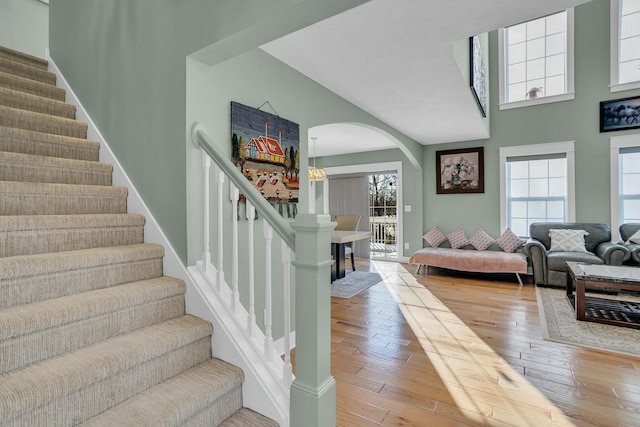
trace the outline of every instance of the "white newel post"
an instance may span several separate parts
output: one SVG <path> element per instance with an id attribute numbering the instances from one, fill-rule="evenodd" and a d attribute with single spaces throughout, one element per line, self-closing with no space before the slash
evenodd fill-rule
<path id="1" fill-rule="evenodd" d="M 336 385 L 330 371 L 330 354 L 331 342 L 330 319 L 331 314 L 330 275 L 331 261 L 330 256 L 331 232 L 336 225 L 330 221 L 330 215 L 300 214 L 292 224 L 295 234 L 296 258 L 294 262 L 295 272 L 296 376 L 291 387 L 291 398 L 290 402 L 291 426 L 319 427 L 336 426 Z"/>
<path id="2" fill-rule="evenodd" d="M 205 274 L 208 270 L 208 266 L 211 262 L 210 245 L 210 230 L 209 226 L 210 222 L 209 207 L 210 207 L 209 190 L 211 160 L 207 153 L 203 150 L 202 152 L 203 160 L 204 186 L 203 202 L 204 206 L 203 219 L 203 237 L 204 239 L 203 244 L 202 267 Z"/>
<path id="3" fill-rule="evenodd" d="M 284 355 L 283 378 L 283 382 L 286 387 L 290 387 L 292 380 L 291 348 L 290 337 L 291 332 L 290 321 L 290 306 L 291 302 L 290 298 L 291 284 L 291 250 L 283 241 L 282 248 L 282 259 L 284 275 L 283 274 L 284 296 L 284 302 L 283 306 L 284 310 L 283 315 L 284 345 Z"/>

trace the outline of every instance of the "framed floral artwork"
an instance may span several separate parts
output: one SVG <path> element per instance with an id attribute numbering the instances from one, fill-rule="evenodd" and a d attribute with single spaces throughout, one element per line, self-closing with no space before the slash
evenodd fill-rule
<path id="1" fill-rule="evenodd" d="M 436 194 L 480 193 L 484 193 L 484 166 L 483 147 L 461 149 L 436 151 Z"/>

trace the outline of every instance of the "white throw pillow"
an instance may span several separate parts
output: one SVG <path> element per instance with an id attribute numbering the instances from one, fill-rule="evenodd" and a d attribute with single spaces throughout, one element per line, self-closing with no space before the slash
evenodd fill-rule
<path id="1" fill-rule="evenodd" d="M 436 225 L 423 235 L 424 240 L 425 240 L 429 243 L 431 247 L 437 247 L 444 242 L 447 238 L 439 229 Z"/>
<path id="2" fill-rule="evenodd" d="M 523 245 L 526 242 L 520 238 L 508 228 L 506 228 L 502 235 L 494 242 L 506 252 L 511 253 Z"/>
<path id="3" fill-rule="evenodd" d="M 631 236 L 629 238 L 625 243 L 625 245 L 629 245 L 633 243 L 638 244 L 640 244 L 640 229 L 637 231 Z"/>
<path id="4" fill-rule="evenodd" d="M 584 230 L 560 229 L 552 229 L 548 232 L 551 239 L 551 244 L 550 251 L 577 252 L 589 252 L 586 250 L 584 237 L 590 234 Z"/>
<path id="5" fill-rule="evenodd" d="M 446 236 L 449 241 L 452 249 L 456 249 L 460 248 L 469 244 L 470 243 L 462 227 L 461 227 L 446 235 Z"/>
<path id="6" fill-rule="evenodd" d="M 486 250 L 489 246 L 495 242 L 495 239 L 486 233 L 482 228 L 478 228 L 472 237 L 469 238 L 470 244 L 477 250 L 481 251 Z"/>

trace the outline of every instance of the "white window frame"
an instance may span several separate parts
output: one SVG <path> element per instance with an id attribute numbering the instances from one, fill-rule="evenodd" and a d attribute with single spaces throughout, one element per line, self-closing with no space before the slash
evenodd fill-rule
<path id="1" fill-rule="evenodd" d="M 640 88 L 640 80 L 632 82 L 623 83 L 619 83 L 619 75 L 618 71 L 619 59 L 620 23 L 620 0 L 611 0 L 610 5 L 610 92 L 617 92 Z"/>
<path id="2" fill-rule="evenodd" d="M 516 157 L 544 155 L 565 154 L 567 163 L 567 222 L 575 222 L 575 141 L 563 141 L 565 142 L 544 143 L 538 144 L 504 147 L 499 147 L 500 165 L 500 230 L 504 230 L 508 227 L 507 212 L 507 184 L 506 180 L 507 158 Z"/>
<path id="3" fill-rule="evenodd" d="M 610 175 L 611 221 L 611 227 L 612 241 L 616 242 L 620 239 L 619 230 L 620 225 L 619 214 L 619 156 L 621 148 L 637 147 L 640 146 L 640 134 L 629 135 L 610 137 Z"/>
<path id="4" fill-rule="evenodd" d="M 566 86 L 567 93 L 549 96 L 545 96 L 533 99 L 527 99 L 519 101 L 507 102 L 506 100 L 505 51 L 505 28 L 500 28 L 498 32 L 499 42 L 498 46 L 499 66 L 499 109 L 503 110 L 557 102 L 575 99 L 574 78 L 574 8 L 568 8 L 566 12 Z"/>

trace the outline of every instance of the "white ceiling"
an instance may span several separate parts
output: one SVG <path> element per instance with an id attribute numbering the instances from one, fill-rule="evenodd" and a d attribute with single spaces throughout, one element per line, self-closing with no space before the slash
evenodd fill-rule
<path id="1" fill-rule="evenodd" d="M 263 50 L 423 145 L 488 138 L 488 133 L 474 98 L 452 54 L 452 43 L 482 33 L 556 12 L 589 1 L 585 0 L 372 0 L 357 7 L 261 46 Z M 390 148 L 396 146 L 385 137 L 365 127 L 341 124 L 320 126 L 309 131 L 310 137 L 317 136 L 316 156 L 323 156 Z"/>

